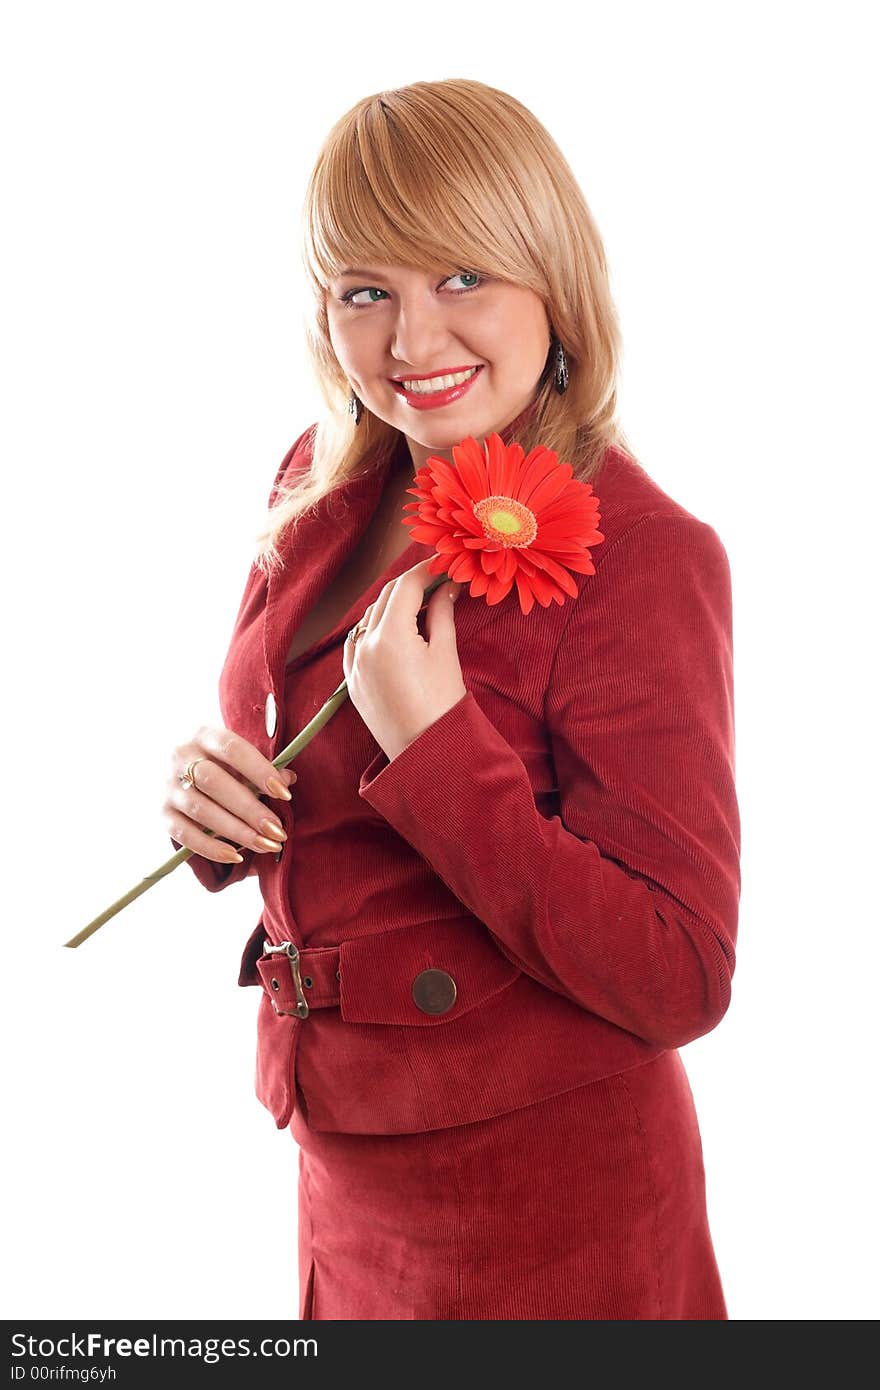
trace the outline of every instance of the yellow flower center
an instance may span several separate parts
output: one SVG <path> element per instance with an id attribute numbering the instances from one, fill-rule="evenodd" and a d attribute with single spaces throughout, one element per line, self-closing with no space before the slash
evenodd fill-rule
<path id="1" fill-rule="evenodd" d="M 506 547 L 529 546 L 537 535 L 537 521 L 531 510 L 516 499 L 498 495 L 486 497 L 474 504 L 474 514 L 482 525 L 486 537 Z"/>

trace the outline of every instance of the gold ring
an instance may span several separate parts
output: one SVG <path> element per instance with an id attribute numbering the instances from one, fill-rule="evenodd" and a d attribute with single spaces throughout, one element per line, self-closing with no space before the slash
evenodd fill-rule
<path id="1" fill-rule="evenodd" d="M 346 641 L 351 641 L 355 644 L 358 637 L 364 634 L 367 630 L 365 626 L 360 623 L 358 623 L 351 628 L 347 635 Z"/>
<path id="2" fill-rule="evenodd" d="M 201 757 L 189 762 L 186 766 L 183 772 L 179 776 L 180 785 L 185 789 L 189 789 L 195 785 L 195 768 L 198 762 L 205 760 Z"/>

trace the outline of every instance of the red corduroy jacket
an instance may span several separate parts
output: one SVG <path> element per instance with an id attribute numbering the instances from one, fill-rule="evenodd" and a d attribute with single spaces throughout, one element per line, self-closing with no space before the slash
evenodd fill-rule
<path id="1" fill-rule="evenodd" d="M 239 983 L 262 987 L 257 1022 L 256 1093 L 283 1128 L 297 1104 L 315 1129 L 383 1133 L 429 1130 L 497 1115 L 622 1070 L 708 1033 L 729 1006 L 740 893 L 740 830 L 735 778 L 731 584 L 727 556 L 716 532 L 666 495 L 633 458 L 612 447 L 593 481 L 604 540 L 592 548 L 595 575 L 574 574 L 579 596 L 522 615 L 515 589 L 497 606 L 463 592 L 453 611 L 466 695 L 389 762 L 348 699 L 297 759 L 292 803 L 272 802 L 290 836 L 280 857 L 245 851 L 244 864 L 227 867 L 194 856 L 187 862 L 211 892 L 256 872 L 265 906 L 244 951 Z M 364 593 L 338 626 L 287 672 L 285 659 L 294 632 L 364 532 L 387 475 L 388 461 L 337 489 L 282 547 L 286 568 L 271 578 L 251 567 L 219 683 L 223 722 L 274 759 L 341 682 L 344 635 L 387 581 L 433 552 L 416 542 Z M 313 426 L 285 454 L 270 495 L 310 466 Z M 288 941 L 302 950 L 298 977 L 288 957 L 263 948 Z M 284 721 L 293 700 L 298 727 Z"/>

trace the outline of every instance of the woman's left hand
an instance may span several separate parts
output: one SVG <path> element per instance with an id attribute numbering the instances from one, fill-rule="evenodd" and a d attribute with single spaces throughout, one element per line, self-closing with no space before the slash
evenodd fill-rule
<path id="1" fill-rule="evenodd" d="M 452 595 L 463 587 L 445 580 L 432 592 L 425 609 L 426 641 L 418 631 L 418 616 L 423 604 L 424 589 L 437 578 L 427 569 L 433 555 L 387 583 L 359 621 L 366 630 L 353 642 L 347 639 L 343 648 L 343 671 L 350 699 L 389 761 L 467 693 L 458 659 Z"/>

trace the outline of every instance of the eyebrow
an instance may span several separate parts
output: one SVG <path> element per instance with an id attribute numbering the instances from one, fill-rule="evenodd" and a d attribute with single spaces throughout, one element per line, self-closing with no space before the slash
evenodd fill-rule
<path id="1" fill-rule="evenodd" d="M 381 278 L 384 273 L 374 269 L 364 268 L 347 268 L 338 272 L 338 278 L 349 276 L 375 276 Z"/>

